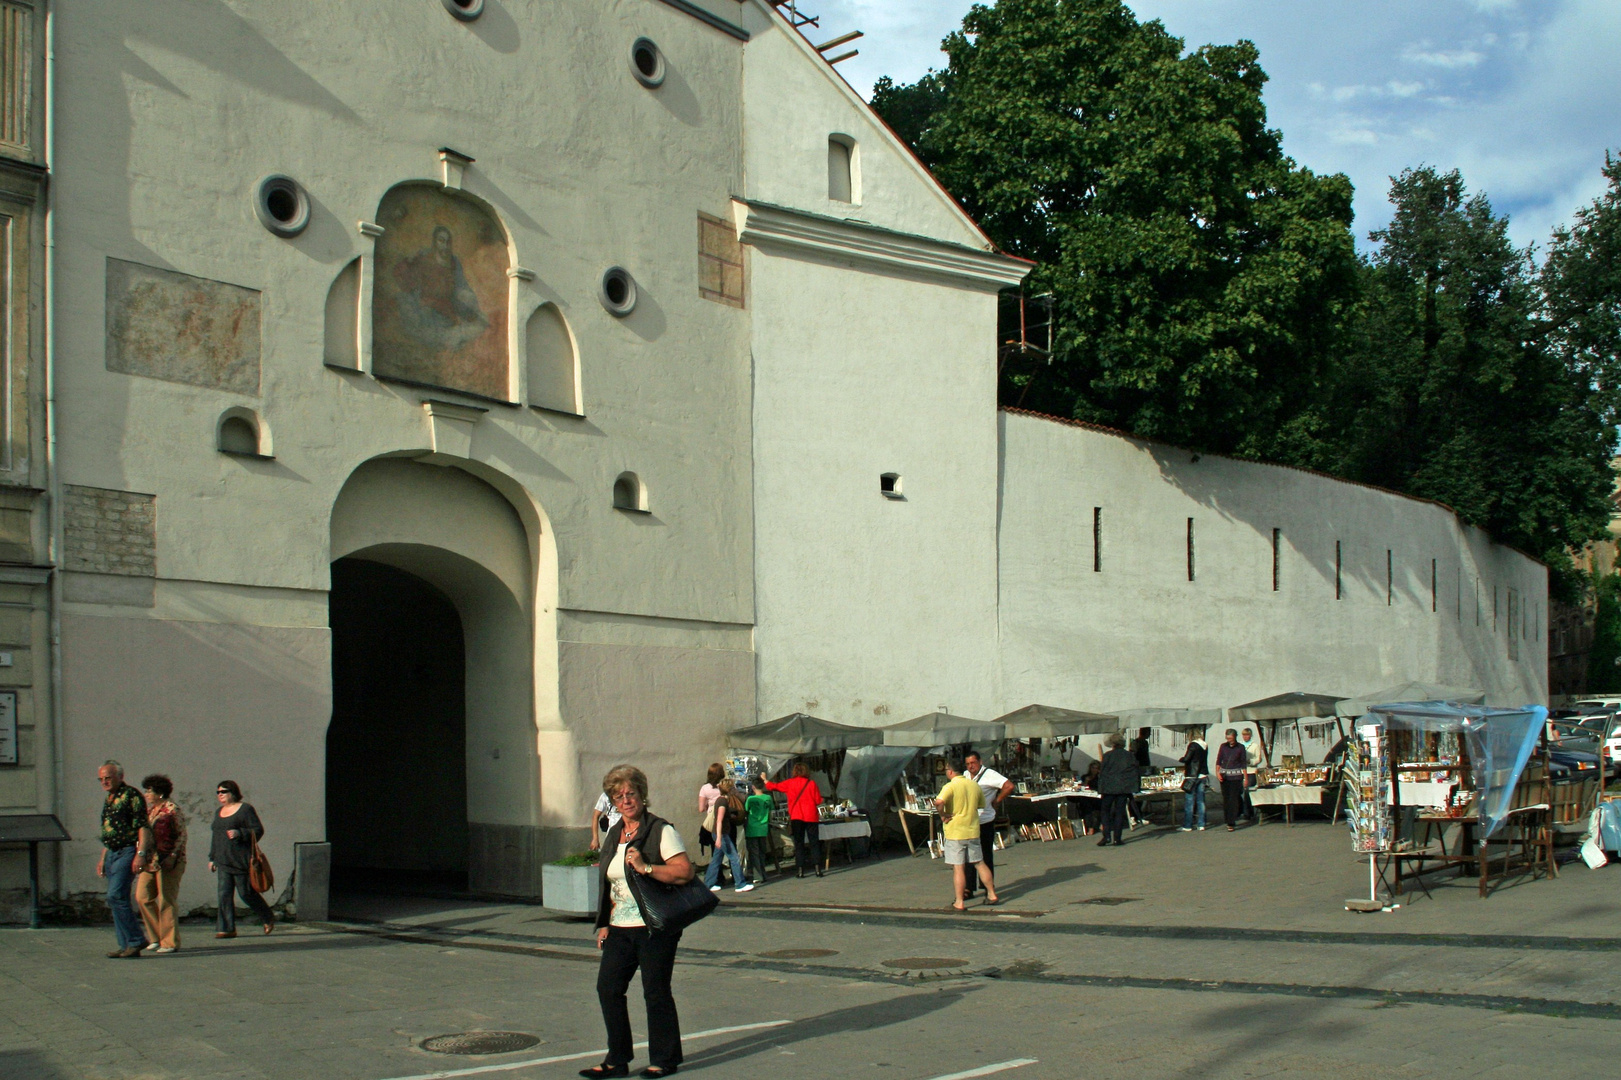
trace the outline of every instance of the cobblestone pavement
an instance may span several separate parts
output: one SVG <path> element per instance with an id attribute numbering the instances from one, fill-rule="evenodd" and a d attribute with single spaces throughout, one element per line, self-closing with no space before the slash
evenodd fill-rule
<path id="1" fill-rule="evenodd" d="M 1552 1067 L 1612 1076 L 1621 1028 L 1621 936 L 1614 933 L 1621 868 L 1566 867 L 1558 880 L 1513 882 L 1481 902 L 1470 880 L 1431 886 L 1432 893 L 1391 914 L 1348 915 L 1340 901 L 1366 887 L 1366 867 L 1350 857 L 1344 831 L 1319 825 L 1213 834 L 1135 833 L 1126 848 L 1098 850 L 1087 841 L 1023 845 L 1000 855 L 1006 905 L 961 916 L 946 911 L 946 869 L 928 858 L 863 861 L 819 879 L 784 880 L 727 903 L 684 937 L 676 980 L 690 1072 L 770 1074 L 773 1080 L 871 1073 L 900 1080 L 927 1080 L 999 1064 L 1009 1077 L 1526 1077 Z M 421 898 L 351 898 L 328 925 L 285 925 L 272 937 L 215 942 L 207 926 L 187 926 L 185 949 L 129 964 L 104 960 L 110 929 L 0 930 L 0 1079 L 225 1078 L 384 1080 L 495 1066 L 519 1080 L 572 1076 L 602 1049 L 589 925 L 532 906 Z M 459 1058 L 422 1050 L 425 1037 L 477 1029 L 531 1032 L 543 1041 L 517 1054 Z"/>

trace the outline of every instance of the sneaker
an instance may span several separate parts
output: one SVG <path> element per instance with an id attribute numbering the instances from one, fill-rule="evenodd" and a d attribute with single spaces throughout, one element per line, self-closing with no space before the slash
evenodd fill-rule
<path id="1" fill-rule="evenodd" d="M 165 946 L 161 947 L 158 947 L 154 950 L 156 954 L 170 954 L 178 950 L 174 947 L 170 947 Z"/>
<path id="2" fill-rule="evenodd" d="M 142 951 L 150 953 L 158 951 L 160 947 L 157 941 L 146 945 Z"/>
<path id="3" fill-rule="evenodd" d="M 741 893 L 745 893 L 751 891 L 756 887 L 751 883 L 746 883 L 736 888 L 734 892 Z"/>
<path id="4" fill-rule="evenodd" d="M 1203 831 L 1207 830 L 1205 825 L 1198 826 L 1196 831 Z"/>
<path id="5" fill-rule="evenodd" d="M 723 887 L 717 884 L 709 887 L 709 891 L 716 893 L 720 892 Z"/>
<path id="6" fill-rule="evenodd" d="M 1194 830 L 1190 827 L 1179 827 L 1178 830 L 1180 832 L 1189 832 Z"/>

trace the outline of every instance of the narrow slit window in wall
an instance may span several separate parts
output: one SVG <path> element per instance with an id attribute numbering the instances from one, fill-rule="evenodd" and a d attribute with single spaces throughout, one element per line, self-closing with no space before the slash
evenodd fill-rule
<path id="1" fill-rule="evenodd" d="M 1498 587 L 1494 584 L 1493 591 L 1492 614 L 1492 629 L 1494 633 L 1498 631 L 1499 604 Z"/>
<path id="2" fill-rule="evenodd" d="M 1431 571 L 1432 613 L 1437 611 L 1438 591 L 1437 564 L 1437 560 L 1432 559 Z"/>
<path id="3" fill-rule="evenodd" d="M 1280 590 L 1280 563 L 1281 529 L 1273 527 L 1272 532 L 1272 591 L 1276 592 Z"/>
<path id="4" fill-rule="evenodd" d="M 1387 549 L 1387 606 L 1393 605 L 1393 553 L 1391 549 Z"/>
<path id="5" fill-rule="evenodd" d="M 1462 580 L 1462 569 L 1460 565 L 1458 571 L 1456 601 L 1456 618 L 1461 624 L 1461 602 Z"/>
<path id="6" fill-rule="evenodd" d="M 1335 600 L 1343 600 L 1342 573 L 1342 545 L 1341 541 L 1335 541 Z"/>
<path id="7" fill-rule="evenodd" d="M 1482 608 L 1480 594 L 1480 583 L 1477 575 L 1474 588 L 1475 624 L 1478 628 L 1481 624 Z"/>
<path id="8" fill-rule="evenodd" d="M 1187 518 L 1186 529 L 1187 580 L 1191 582 L 1195 580 L 1195 551 L 1194 518 Z"/>
<path id="9" fill-rule="evenodd" d="M 1101 572 L 1101 519 L 1102 507 L 1093 507 L 1092 534 L 1093 543 L 1092 554 L 1092 568 L 1094 572 Z"/>
<path id="10" fill-rule="evenodd" d="M 829 135 L 827 154 L 828 182 L 828 196 L 830 200 L 846 203 L 858 202 L 856 195 L 855 142 L 846 135 Z"/>

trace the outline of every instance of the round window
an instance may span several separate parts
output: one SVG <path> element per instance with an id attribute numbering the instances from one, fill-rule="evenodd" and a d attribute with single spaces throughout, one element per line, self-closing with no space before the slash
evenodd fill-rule
<path id="1" fill-rule="evenodd" d="M 264 177 L 255 187 L 254 206 L 256 216 L 269 231 L 281 237 L 293 237 L 302 232 L 309 222 L 310 211 L 308 198 L 301 186 L 292 178 L 278 174 Z"/>
<path id="2" fill-rule="evenodd" d="M 457 19 L 463 21 L 471 21 L 476 19 L 483 13 L 484 5 L 484 0 L 442 0 L 444 7 Z"/>
<path id="3" fill-rule="evenodd" d="M 632 72 L 636 79 L 646 87 L 655 88 L 663 83 L 666 72 L 664 57 L 657 45 L 651 40 L 642 36 L 633 42 L 630 54 Z"/>
<path id="4" fill-rule="evenodd" d="M 633 310 L 637 301 L 637 289 L 634 280 L 623 267 L 614 266 L 605 271 L 600 283 L 599 298 L 605 309 L 617 317 L 624 317 Z"/>

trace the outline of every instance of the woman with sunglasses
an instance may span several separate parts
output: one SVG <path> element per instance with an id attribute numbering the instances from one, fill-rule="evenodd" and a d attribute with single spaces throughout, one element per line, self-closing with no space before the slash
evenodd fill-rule
<path id="1" fill-rule="evenodd" d="M 272 932 L 275 920 L 270 907 L 250 883 L 248 868 L 254 844 L 264 836 L 264 827 L 252 805 L 243 801 L 239 786 L 232 780 L 223 780 L 215 787 L 219 808 L 213 821 L 209 868 L 217 875 L 218 913 L 216 938 L 236 938 L 235 915 L 235 894 L 239 892 L 245 903 L 261 919 L 264 935 Z"/>
<path id="2" fill-rule="evenodd" d="M 679 1021 L 670 983 L 681 932 L 655 932 L 646 926 L 638 903 L 626 879 L 631 875 L 643 875 L 672 886 L 690 882 L 696 874 L 680 836 L 671 824 L 648 812 L 648 786 L 644 772 L 631 765 L 619 765 L 606 774 L 602 788 L 622 817 L 608 832 L 602 851 L 613 854 L 599 863 L 600 900 L 597 921 L 597 944 L 602 953 L 597 988 L 608 1037 L 608 1055 L 602 1063 L 579 1072 L 589 1080 L 627 1076 L 634 1053 L 626 991 L 639 967 L 647 1013 L 650 1065 L 640 1072 L 641 1077 L 654 1078 L 675 1074 L 682 1060 Z"/>

